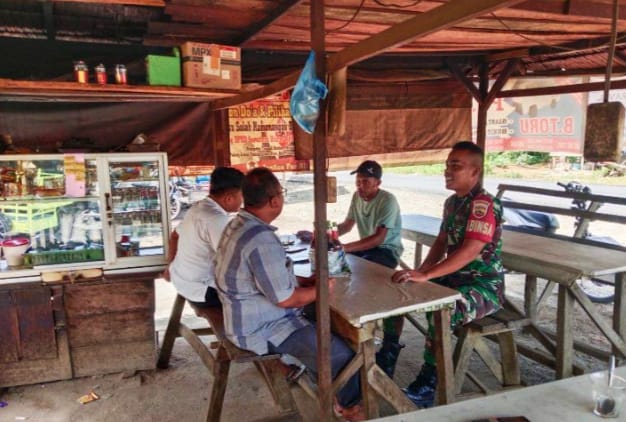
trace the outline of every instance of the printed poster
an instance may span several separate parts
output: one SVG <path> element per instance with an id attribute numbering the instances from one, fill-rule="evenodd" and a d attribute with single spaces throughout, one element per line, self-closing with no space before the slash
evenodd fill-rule
<path id="1" fill-rule="evenodd" d="M 309 170 L 309 160 L 296 160 L 292 118 L 289 109 L 289 93 L 285 92 L 264 99 L 235 107 L 229 108 L 230 150 L 231 165 L 245 172 L 256 167 L 266 167 L 274 171 L 304 171 Z"/>

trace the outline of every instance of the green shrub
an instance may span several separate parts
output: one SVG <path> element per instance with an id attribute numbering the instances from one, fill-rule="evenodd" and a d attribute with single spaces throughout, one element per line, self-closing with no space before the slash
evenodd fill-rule
<path id="1" fill-rule="evenodd" d="M 486 158 L 486 163 L 485 167 L 492 166 L 523 165 L 533 165 L 546 163 L 550 162 L 550 154 L 546 152 L 518 151 L 509 151 L 505 152 L 499 152 L 487 153 Z"/>

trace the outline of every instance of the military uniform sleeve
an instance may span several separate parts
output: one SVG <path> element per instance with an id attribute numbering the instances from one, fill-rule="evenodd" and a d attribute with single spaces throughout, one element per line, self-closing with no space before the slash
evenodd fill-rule
<path id="1" fill-rule="evenodd" d="M 488 243 L 492 241 L 496 228 L 496 219 L 494 211 L 493 199 L 486 195 L 477 195 L 472 201 L 470 205 L 470 212 L 465 231 L 465 239 L 473 239 Z"/>

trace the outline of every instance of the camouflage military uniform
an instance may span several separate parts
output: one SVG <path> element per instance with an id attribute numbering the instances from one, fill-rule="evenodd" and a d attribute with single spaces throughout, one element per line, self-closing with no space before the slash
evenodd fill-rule
<path id="1" fill-rule="evenodd" d="M 480 240 L 486 242 L 480 254 L 472 261 L 456 272 L 430 281 L 455 289 L 462 294 L 462 298 L 458 300 L 451 314 L 451 328 L 454 329 L 458 326 L 493 313 L 500 309 L 504 299 L 504 280 L 502 263 L 500 258 L 502 243 L 501 237 L 502 209 L 500 201 L 481 188 L 475 187 L 466 197 L 451 196 L 446 200 L 441 229 L 447 233 L 447 255 L 461 247 L 464 238 Z M 424 354 L 425 362 L 435 365 L 435 359 L 432 350 L 432 339 L 434 335 L 434 327 L 432 314 L 428 313 L 428 334 Z"/>

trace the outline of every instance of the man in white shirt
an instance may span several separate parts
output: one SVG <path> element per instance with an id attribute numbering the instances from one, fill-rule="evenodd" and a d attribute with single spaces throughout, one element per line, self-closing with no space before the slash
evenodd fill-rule
<path id="1" fill-rule="evenodd" d="M 169 277 L 180 295 L 193 304 L 200 307 L 221 306 L 215 287 L 214 261 L 215 253 L 223 231 L 231 218 L 228 214 L 236 212 L 240 209 L 243 199 L 241 187 L 244 176 L 239 170 L 227 167 L 217 167 L 211 175 L 210 196 L 194 204 L 189 210 L 180 224 L 172 233 L 170 239 L 170 254 Z"/>

